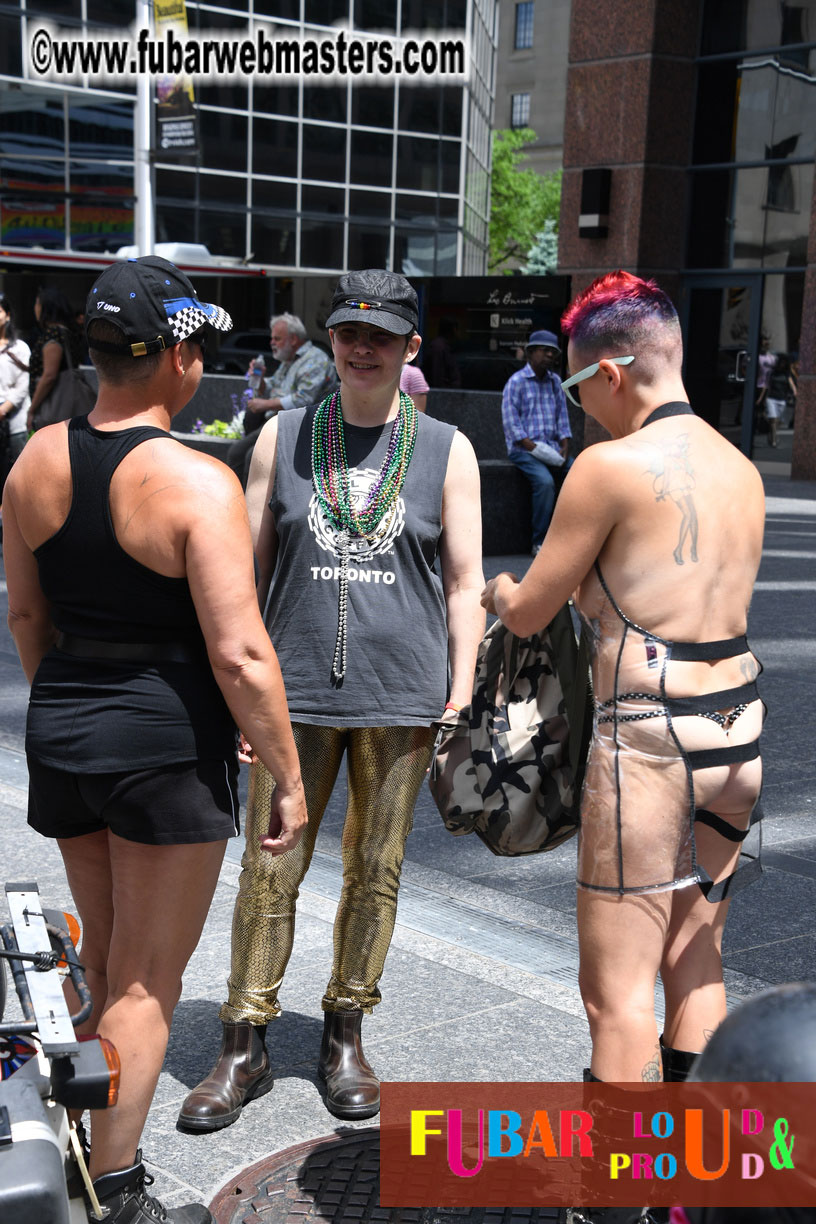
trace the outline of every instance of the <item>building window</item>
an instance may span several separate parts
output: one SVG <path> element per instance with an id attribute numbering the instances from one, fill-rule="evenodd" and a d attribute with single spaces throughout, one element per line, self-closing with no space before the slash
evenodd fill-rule
<path id="1" fill-rule="evenodd" d="M 522 94 L 513 94 L 511 97 L 511 119 L 510 124 L 511 128 L 515 129 L 527 127 L 529 123 L 530 113 L 530 96 L 527 92 Z"/>
<path id="2" fill-rule="evenodd" d="M 533 47 L 533 15 L 534 5 L 533 0 L 525 0 L 516 4 L 515 17 L 515 49 L 527 49 Z"/>

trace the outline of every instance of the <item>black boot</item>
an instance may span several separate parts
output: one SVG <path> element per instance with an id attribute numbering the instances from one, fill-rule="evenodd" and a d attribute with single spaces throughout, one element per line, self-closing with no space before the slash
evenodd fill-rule
<path id="1" fill-rule="evenodd" d="M 664 1082 L 685 1082 L 698 1053 L 674 1049 L 664 1044 L 663 1038 L 661 1035 L 660 1042 Z"/>
<path id="2" fill-rule="evenodd" d="M 265 1045 L 266 1026 L 256 1026 L 244 1020 L 234 1024 L 223 1024 L 222 1046 L 216 1063 L 210 1074 L 192 1090 L 183 1103 L 177 1122 L 178 1128 L 200 1132 L 209 1132 L 228 1126 L 237 1119 L 245 1103 L 268 1092 L 273 1087 L 274 1077 L 269 1068 L 269 1060 Z"/>
<path id="3" fill-rule="evenodd" d="M 326 1107 L 334 1116 L 345 1119 L 361 1119 L 375 1116 L 380 1110 L 380 1082 L 367 1061 L 363 1052 L 361 1041 L 362 1011 L 348 1011 L 326 1012 L 324 1016 L 324 1030 L 317 1074 L 326 1082 Z"/>
<path id="4" fill-rule="evenodd" d="M 189 1224 L 216 1224 L 215 1218 L 203 1204 L 189 1204 L 169 1210 L 165 1209 L 159 1201 L 148 1194 L 146 1187 L 152 1185 L 153 1179 L 145 1170 L 141 1160 L 141 1151 L 136 1151 L 137 1163 L 126 1169 L 105 1174 L 94 1180 L 94 1188 L 101 1205 L 108 1213 L 105 1218 L 107 1224 Z M 89 1209 L 89 1221 L 93 1219 Z"/>
<path id="5" fill-rule="evenodd" d="M 560 1224 L 668 1224 L 668 1211 L 664 1209 L 600 1208 L 566 1208 L 559 1213 Z M 603 1083 L 601 1079 L 593 1074 L 589 1068 L 584 1068 L 583 1073 L 583 1083 Z"/>

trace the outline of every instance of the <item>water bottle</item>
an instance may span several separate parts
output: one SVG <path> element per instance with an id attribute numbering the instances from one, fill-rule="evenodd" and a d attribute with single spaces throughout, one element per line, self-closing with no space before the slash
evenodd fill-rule
<path id="1" fill-rule="evenodd" d="M 248 383 L 254 393 L 257 393 L 265 379 L 266 372 L 265 359 L 263 354 L 259 354 L 253 361 L 253 370 L 248 376 Z"/>

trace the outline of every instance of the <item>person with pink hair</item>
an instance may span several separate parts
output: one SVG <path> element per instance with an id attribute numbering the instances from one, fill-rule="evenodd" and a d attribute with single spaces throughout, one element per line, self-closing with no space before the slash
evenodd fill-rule
<path id="1" fill-rule="evenodd" d="M 681 378 L 682 344 L 676 309 L 657 283 L 619 271 L 598 279 L 571 304 L 562 318 L 571 374 L 562 385 L 612 437 L 581 452 L 567 476 L 541 550 L 521 583 L 505 572 L 487 584 L 481 602 L 521 637 L 541 629 L 572 595 L 590 635 L 595 704 L 594 729 L 582 801 L 577 877 L 581 991 L 592 1037 L 591 1080 L 639 1081 L 681 1078 L 726 1012 L 720 947 L 731 893 L 747 876 L 735 871 L 743 839 L 757 818 L 761 771 L 758 741 L 765 711 L 755 687 L 760 667 L 745 638 L 747 612 L 763 546 L 764 502 L 761 478 L 749 460 L 693 412 Z M 658 1037 L 653 992 L 660 973 L 665 997 L 665 1041 Z"/>

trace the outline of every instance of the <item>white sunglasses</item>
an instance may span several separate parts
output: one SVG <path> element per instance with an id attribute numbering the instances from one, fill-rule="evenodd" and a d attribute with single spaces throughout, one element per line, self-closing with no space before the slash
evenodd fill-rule
<path id="1" fill-rule="evenodd" d="M 562 382 L 562 387 L 571 403 L 577 407 L 581 407 L 580 400 L 570 394 L 569 388 L 574 385 L 593 376 L 600 369 L 600 360 L 586 367 Z M 631 364 L 635 359 L 634 355 L 603 359 L 623 366 Z"/>

